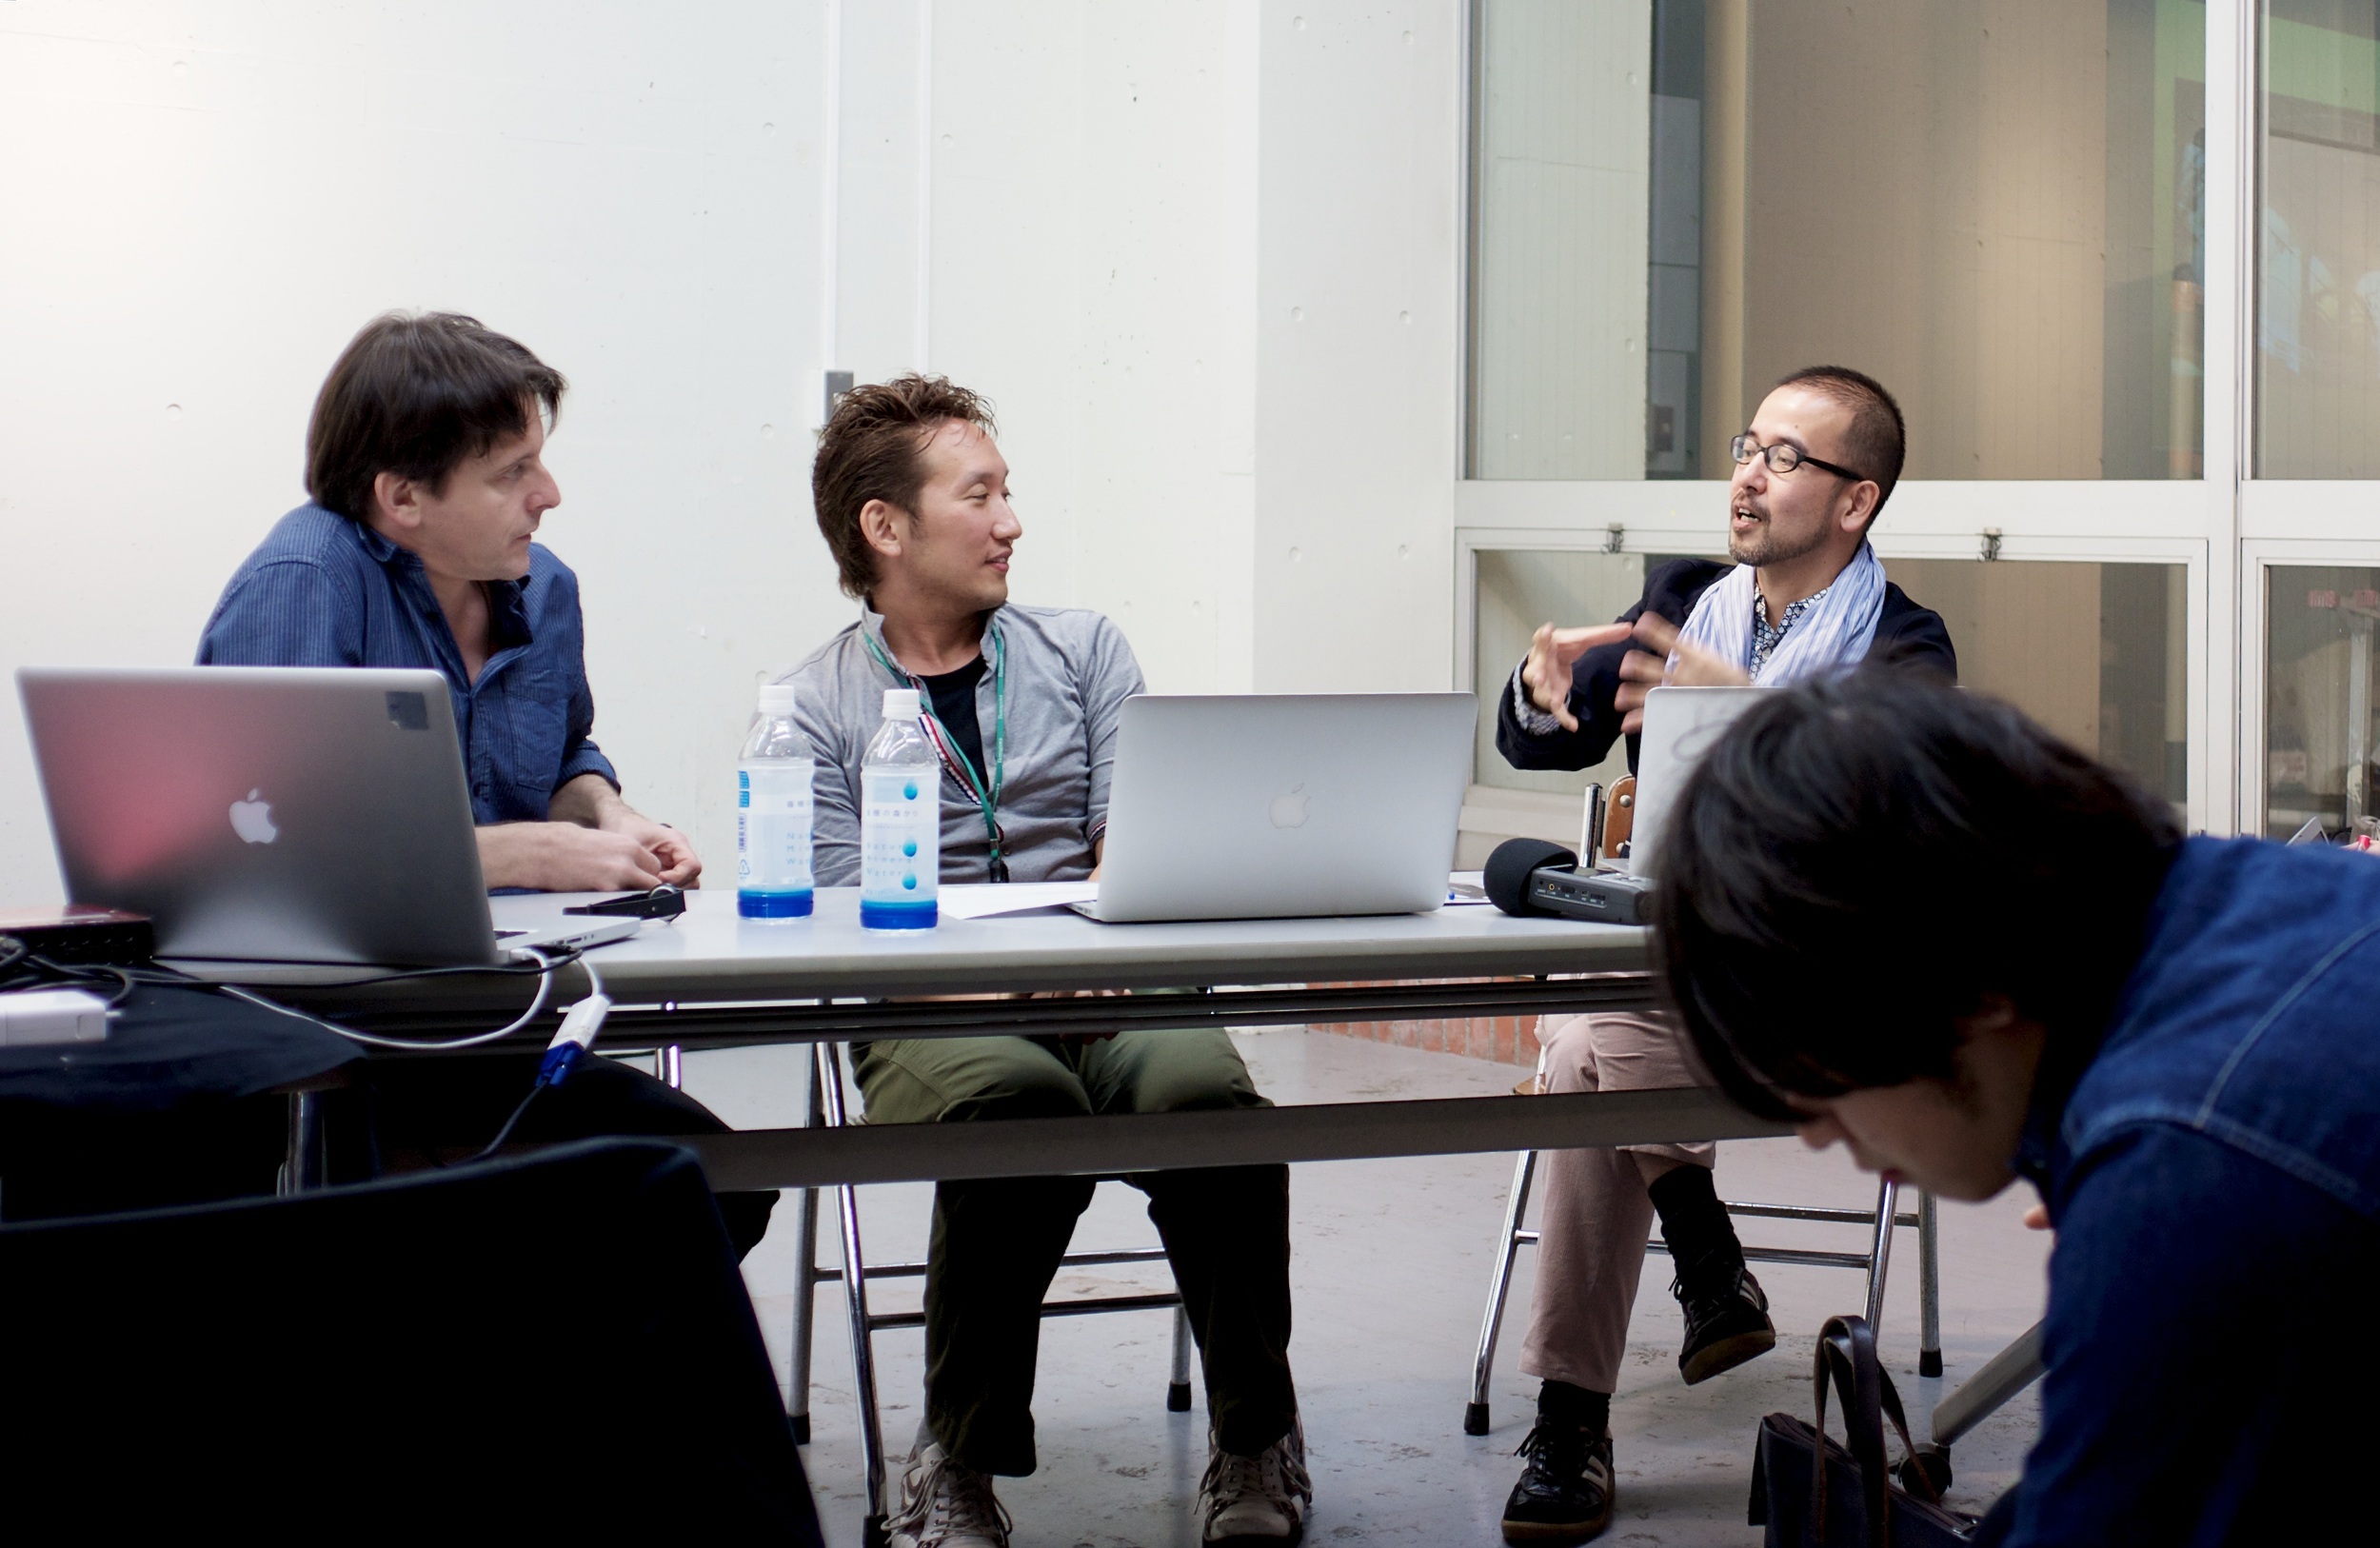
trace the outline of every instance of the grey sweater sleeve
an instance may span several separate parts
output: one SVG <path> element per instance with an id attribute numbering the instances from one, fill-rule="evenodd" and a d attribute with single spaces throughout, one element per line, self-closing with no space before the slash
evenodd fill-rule
<path id="1" fill-rule="evenodd" d="M 1095 622 L 1082 683 L 1088 770 L 1084 830 L 1086 842 L 1096 846 L 1105 832 L 1121 709 L 1125 700 L 1146 690 L 1133 651 L 1120 628 L 1103 615 L 1093 615 Z"/>
<path id="2" fill-rule="evenodd" d="M 839 730 L 834 703 L 820 704 L 817 698 L 836 693 L 828 673 L 805 670 L 796 676 L 798 686 L 796 721 L 811 744 L 816 764 L 813 786 L 813 873 L 816 886 L 857 886 L 860 877 L 859 760 L 864 746 L 849 746 L 849 737 Z"/>

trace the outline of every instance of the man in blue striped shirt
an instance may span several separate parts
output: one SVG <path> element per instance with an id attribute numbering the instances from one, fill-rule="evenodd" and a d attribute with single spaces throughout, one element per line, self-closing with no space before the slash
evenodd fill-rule
<path id="1" fill-rule="evenodd" d="M 319 395 L 307 435 L 308 502 L 284 517 L 229 581 L 201 639 L 199 665 L 398 666 L 432 668 L 446 677 L 477 823 L 483 871 L 491 889 L 603 890 L 694 882 L 701 863 L 684 835 L 637 814 L 622 798 L 615 769 L 589 737 L 593 719 L 576 576 L 532 537 L 562 496 L 541 452 L 566 382 L 524 347 L 463 316 L 388 314 L 367 325 L 339 359 Z"/>
<path id="2" fill-rule="evenodd" d="M 639 814 L 622 799 L 614 767 L 594 743 L 577 582 L 569 568 L 531 538 L 561 494 L 541 452 L 566 382 L 526 347 L 465 316 L 387 314 L 367 325 L 335 364 L 318 397 L 307 432 L 307 504 L 285 515 L 228 582 L 197 650 L 199 665 L 426 667 L 446 678 L 475 816 L 484 879 L 492 889 L 583 891 L 695 884 L 702 864 L 684 836 Z M 374 1154 L 398 1170 L 472 1154 L 495 1133 L 535 1077 L 537 1055 L 373 1062 L 367 1077 Z M 537 1101 L 513 1134 L 524 1144 L 599 1136 L 722 1132 L 726 1126 L 694 1100 L 616 1062 L 592 1060 Z M 721 1214 L 742 1252 L 759 1242 L 776 1195 L 722 1195 Z"/>

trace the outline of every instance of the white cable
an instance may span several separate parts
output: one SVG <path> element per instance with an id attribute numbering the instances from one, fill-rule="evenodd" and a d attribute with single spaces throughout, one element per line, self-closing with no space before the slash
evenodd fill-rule
<path id="1" fill-rule="evenodd" d="M 516 949 L 535 958 L 542 967 L 535 994 L 529 1006 L 510 1023 L 499 1029 L 456 1040 L 430 1042 L 392 1039 L 363 1033 L 269 1001 L 234 985 L 219 985 L 226 993 L 261 1007 L 314 1024 L 367 1045 L 407 1050 L 437 1051 L 464 1048 L 496 1041 L 517 1032 L 541 1013 L 548 998 L 556 963 L 535 947 L 523 946 Z M 581 961 L 598 993 L 602 990 L 592 966 Z"/>

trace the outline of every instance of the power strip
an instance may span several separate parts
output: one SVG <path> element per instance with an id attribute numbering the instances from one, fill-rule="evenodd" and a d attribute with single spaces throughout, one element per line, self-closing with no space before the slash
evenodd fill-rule
<path id="1" fill-rule="evenodd" d="M 12 1047 L 98 1042 L 107 1039 L 109 1012 L 105 1000 L 83 989 L 51 988 L 0 994 L 0 1045 Z"/>

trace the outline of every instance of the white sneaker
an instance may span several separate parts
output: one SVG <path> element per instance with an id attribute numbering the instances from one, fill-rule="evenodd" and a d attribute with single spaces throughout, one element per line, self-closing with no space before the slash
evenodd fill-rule
<path id="1" fill-rule="evenodd" d="M 896 1507 L 887 1522 L 891 1548 L 1008 1548 L 1014 1522 L 994 1496 L 990 1478 L 955 1461 L 938 1443 L 922 1440 L 907 1460 Z"/>
<path id="2" fill-rule="evenodd" d="M 1300 1540 L 1314 1492 L 1305 1462 L 1301 1420 L 1294 1419 L 1288 1433 L 1253 1458 L 1222 1451 L 1210 1432 L 1210 1460 L 1201 1482 L 1199 1508 L 1204 1544 L 1295 1544 Z"/>

